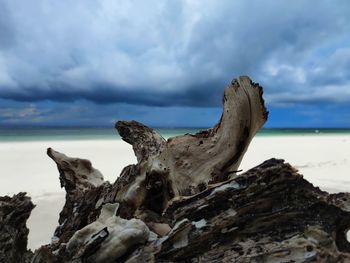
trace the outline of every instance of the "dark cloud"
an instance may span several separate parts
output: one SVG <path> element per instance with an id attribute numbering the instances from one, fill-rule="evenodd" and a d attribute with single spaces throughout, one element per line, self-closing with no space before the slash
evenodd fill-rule
<path id="1" fill-rule="evenodd" d="M 176 106 L 170 107 L 135 105 L 122 103 L 116 104 L 108 104 L 102 105 L 91 102 L 85 100 L 81 100 L 74 104 L 67 102 L 62 102 L 42 101 L 34 103 L 16 102 L 0 99 L 1 108 L 0 109 L 0 127 L 6 127 L 47 126 L 84 127 L 82 126 L 93 127 L 108 127 L 113 129 L 115 122 L 122 119 L 127 120 L 135 119 L 153 127 L 206 127 L 213 126 L 219 119 L 221 112 L 221 108 L 193 107 Z"/>
<path id="2" fill-rule="evenodd" d="M 104 104 L 125 103 L 142 105 L 167 107 L 168 106 L 185 106 L 208 107 L 217 107 L 221 101 L 223 83 L 219 81 L 203 83 L 185 89 L 173 90 L 165 92 L 161 91 L 155 91 L 150 87 L 135 87 L 136 89 L 132 90 L 101 83 L 92 88 L 83 91 L 74 89 L 73 87 L 62 85 L 52 85 L 49 87 L 59 87 L 51 89 L 41 89 L 35 86 L 17 90 L 6 90 L 1 93 L 1 97 L 5 99 L 9 99 L 22 102 L 38 102 L 44 100 L 48 100 L 60 102 L 72 102 L 83 99 L 94 102 L 98 104 Z"/>
<path id="3" fill-rule="evenodd" d="M 257 1 L 146 1 L 79 1 L 67 0 L 55 2 L 39 1 L 32 2 L 12 0 L 0 3 L 0 97 L 18 101 L 73 101 L 82 99 L 101 104 L 108 103 L 123 103 L 158 106 L 181 106 L 210 107 L 220 105 L 223 86 L 237 75 L 249 75 L 264 86 L 267 100 L 270 105 L 301 103 L 350 103 L 350 37 L 350 2 L 345 0 L 334 1 L 322 0 L 315 3 L 311 1 Z"/>

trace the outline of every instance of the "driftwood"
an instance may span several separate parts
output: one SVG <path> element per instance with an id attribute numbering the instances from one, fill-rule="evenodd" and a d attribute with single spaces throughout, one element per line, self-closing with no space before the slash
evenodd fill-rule
<path id="1" fill-rule="evenodd" d="M 31 251 L 27 250 L 27 238 L 29 231 L 26 226 L 26 222 L 29 217 L 32 210 L 35 207 L 26 193 L 20 193 L 11 197 L 6 196 L 4 197 L 0 197 L 0 262 L 30 262 L 33 255 Z"/>
<path id="2" fill-rule="evenodd" d="M 192 135 L 188 134 L 166 140 L 153 130 L 135 121 L 127 122 L 121 121 L 116 124 L 116 128 L 124 140 L 132 145 L 138 162 L 125 168 L 114 184 L 104 181 L 100 172 L 94 168 L 88 160 L 68 157 L 49 148 L 47 153 L 56 162 L 60 175 L 61 186 L 66 189 L 66 201 L 51 243 L 36 250 L 32 259 L 33 263 L 44 262 L 350 262 L 350 244 L 345 237 L 350 225 L 350 194 L 344 193 L 330 195 L 309 183 L 291 166 L 282 160 L 272 159 L 240 175 L 237 170 L 250 141 L 268 118 L 262 97 L 262 88 L 247 77 L 241 77 L 226 88 L 223 101 L 224 109 L 220 121 L 214 128 Z M 18 258 L 16 262 L 27 262 L 23 258 Z M 16 253 L 17 247 L 12 247 L 12 253 Z"/>

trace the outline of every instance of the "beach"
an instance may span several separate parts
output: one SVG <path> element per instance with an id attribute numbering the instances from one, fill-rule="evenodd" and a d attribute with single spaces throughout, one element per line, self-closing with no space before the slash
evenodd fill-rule
<path id="1" fill-rule="evenodd" d="M 12 195 L 21 191 L 26 191 L 36 206 L 28 220 L 29 234 L 29 248 L 34 249 L 49 242 L 57 223 L 59 213 L 64 204 L 65 191 L 60 188 L 58 171 L 55 164 L 45 153 L 48 146 L 69 156 L 89 159 L 94 167 L 100 170 L 104 176 L 105 180 L 114 181 L 125 166 L 136 162 L 131 146 L 119 139 L 94 139 L 92 140 L 66 140 L 18 141 L 0 142 L 0 164 L 2 168 L 0 190 L 0 195 Z M 324 190 L 332 193 L 346 191 L 350 191 L 350 134 L 316 134 L 312 135 L 296 135 L 258 136 L 254 138 L 243 160 L 240 168 L 243 172 L 259 164 L 265 160 L 274 157 L 284 159 L 299 170 L 307 180 Z"/>

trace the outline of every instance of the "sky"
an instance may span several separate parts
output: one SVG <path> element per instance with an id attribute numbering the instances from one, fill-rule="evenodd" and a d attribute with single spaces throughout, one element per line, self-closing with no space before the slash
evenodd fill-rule
<path id="1" fill-rule="evenodd" d="M 221 114 L 221 99 L 224 87 L 233 79 L 241 75 L 247 75 L 264 87 L 264 96 L 270 115 L 265 127 L 350 127 L 350 1 L 346 0 L 293 0 L 254 0 L 250 1 L 240 0 L 170 0 L 166 1 L 74 0 L 49 1 L 45 0 L 23 1 L 19 0 L 0 0 L 0 127 L 48 126 L 113 127 L 115 121 L 135 119 L 153 127 L 209 127 L 217 122 Z"/>

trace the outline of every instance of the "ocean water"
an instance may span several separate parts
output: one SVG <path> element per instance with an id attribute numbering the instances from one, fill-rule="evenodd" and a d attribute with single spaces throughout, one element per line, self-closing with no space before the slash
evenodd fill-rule
<path id="1" fill-rule="evenodd" d="M 75 140 L 120 139 L 120 136 L 114 128 L 0 128 L 0 142 L 23 141 L 36 141 L 59 140 Z M 350 134 L 350 129 L 335 129 L 313 128 L 304 128 L 300 129 L 292 128 L 269 128 L 267 129 L 263 129 L 258 132 L 257 136 L 262 136 L 303 135 L 316 135 L 314 136 L 322 135 L 345 134 Z M 187 133 L 194 134 L 206 128 L 177 128 L 175 129 L 155 129 L 165 138 L 182 135 Z"/>

